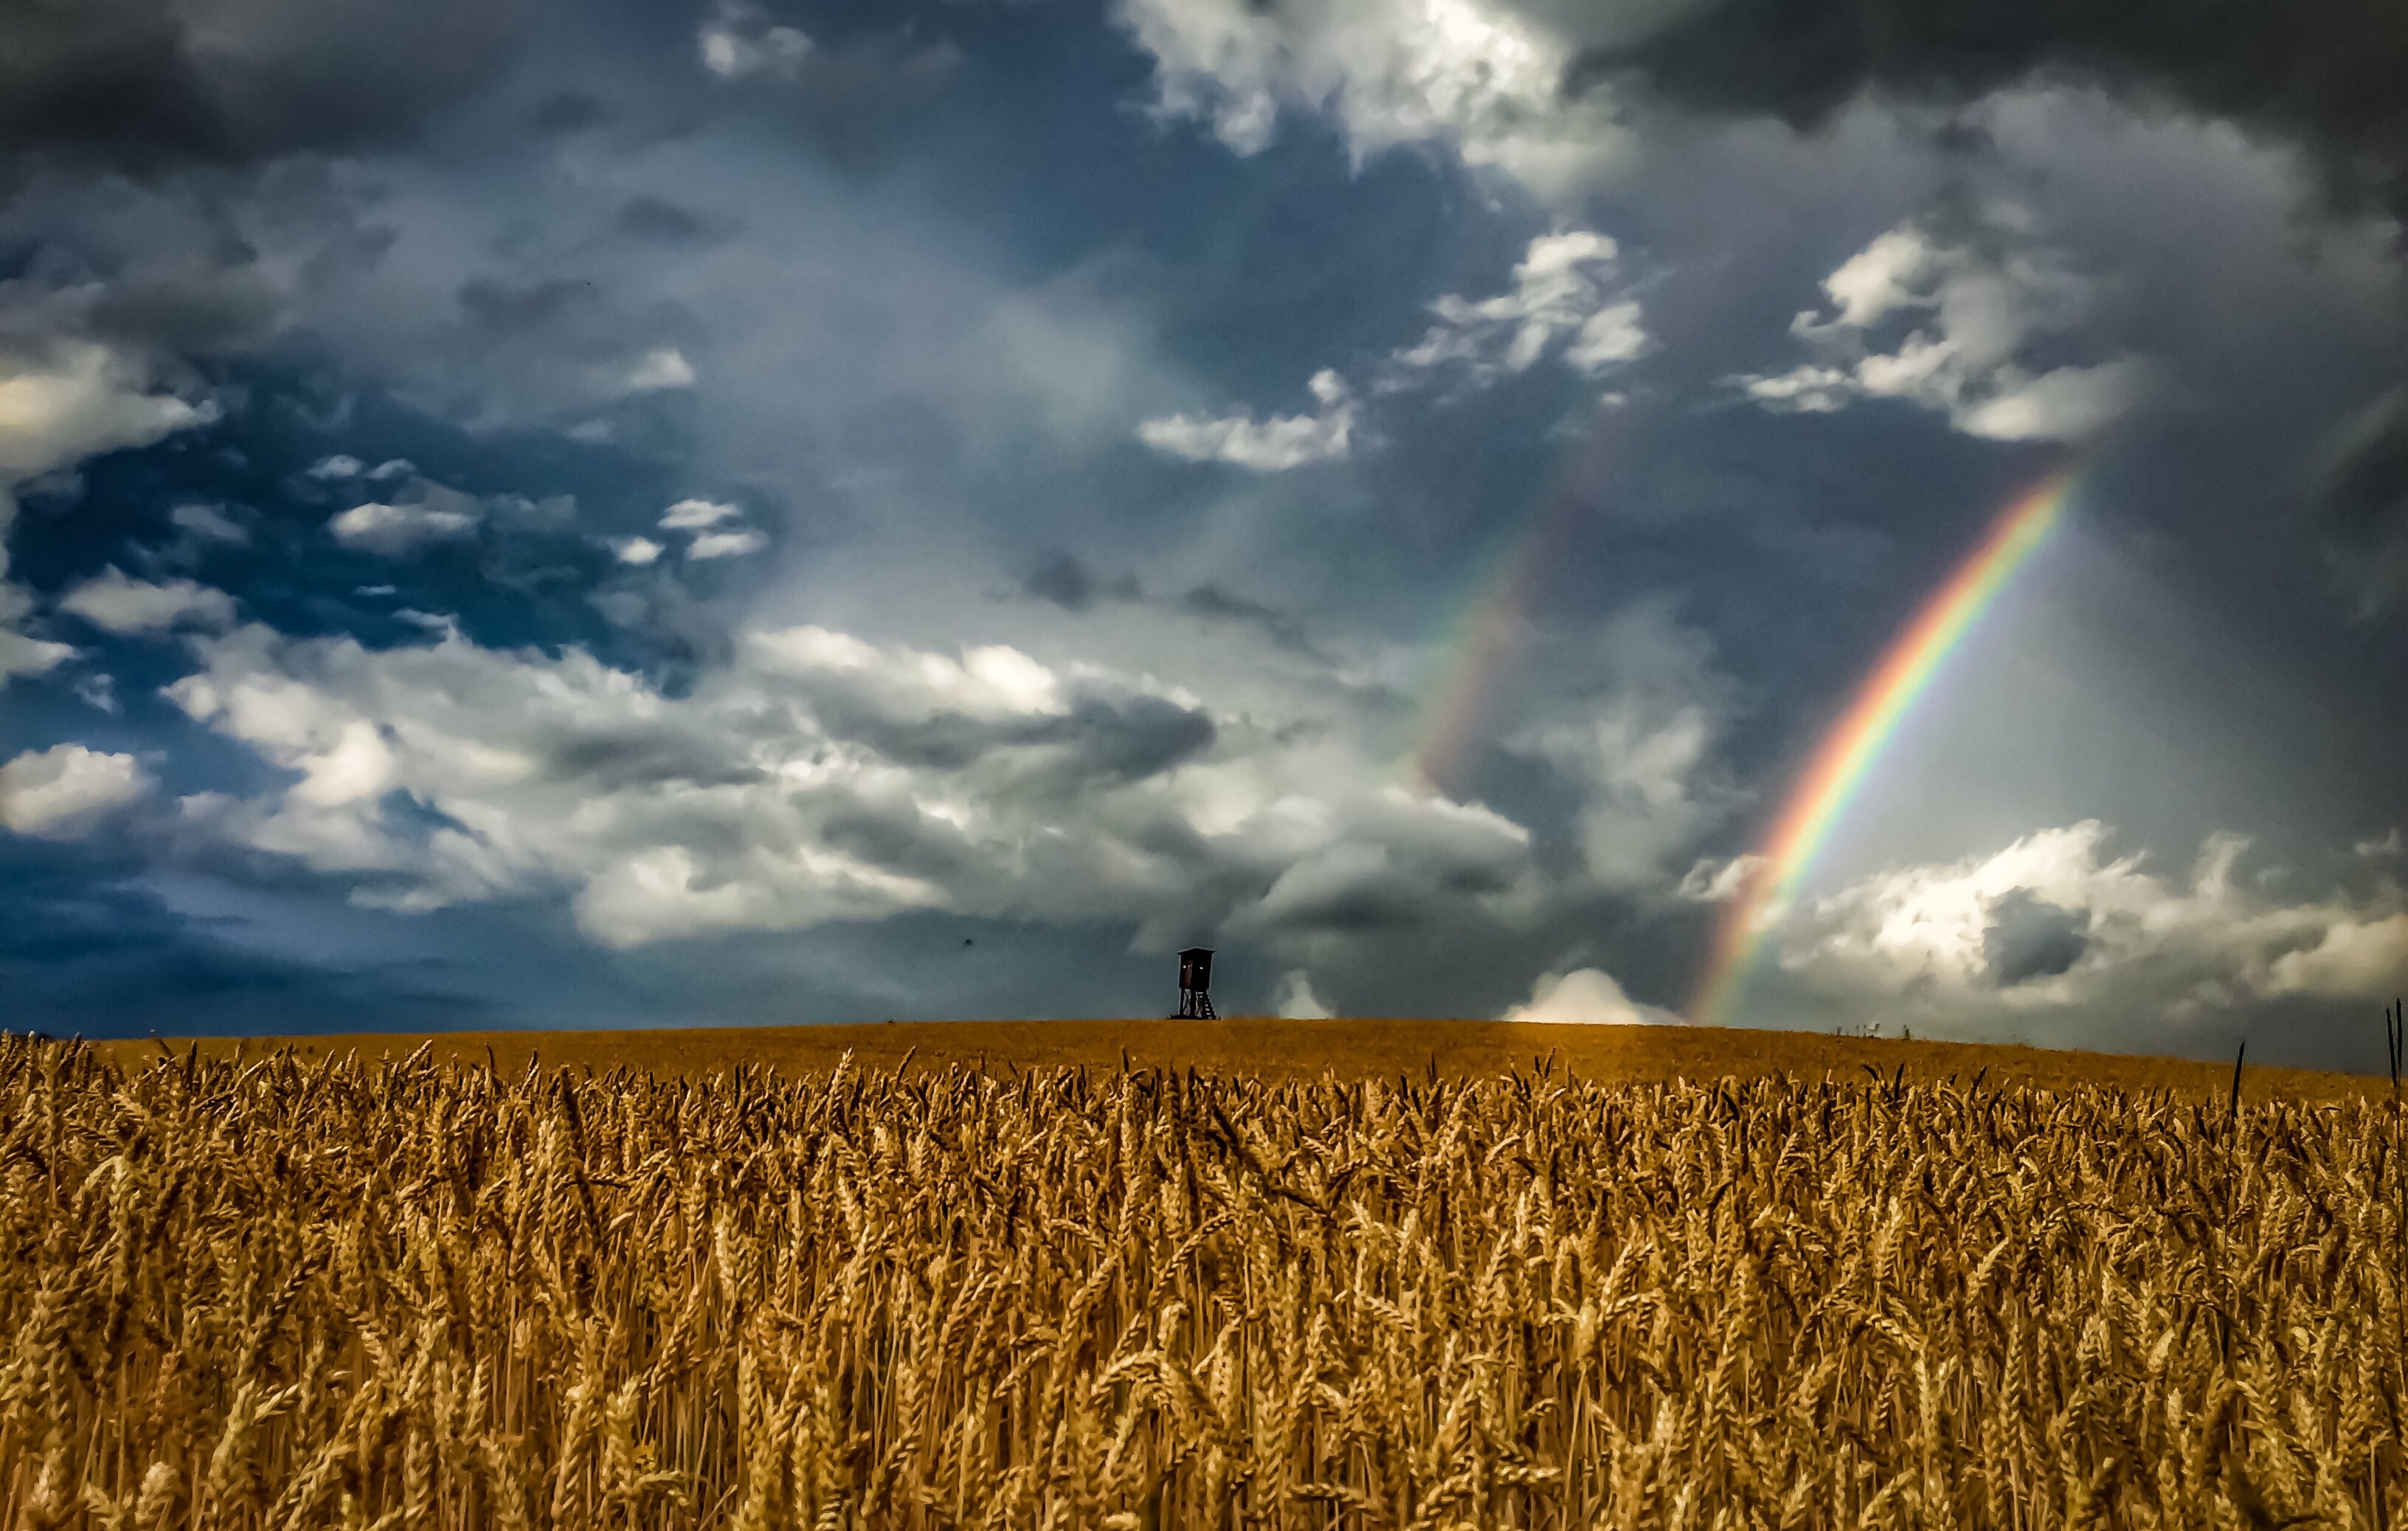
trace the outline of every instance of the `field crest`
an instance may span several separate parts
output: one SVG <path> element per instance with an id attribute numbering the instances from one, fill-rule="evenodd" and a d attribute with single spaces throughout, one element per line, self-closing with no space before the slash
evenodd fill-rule
<path id="1" fill-rule="evenodd" d="M 2162 1089 L 2223 1097 L 2232 1080 L 2230 1064 L 1987 1044 L 1828 1036 L 1820 1033 L 1684 1026 L 1591 1026 L 1421 1019 L 1290 1020 L 1249 1017 L 1200 1022 L 1151 1019 L 897 1023 L 820 1026 L 660 1028 L 656 1030 L 366 1034 L 249 1039 L 239 1044 L 248 1056 L 289 1045 L 304 1061 L 357 1052 L 363 1059 L 406 1054 L 425 1043 L 435 1058 L 494 1064 L 515 1074 L 538 1057 L 545 1065 L 697 1076 L 738 1066 L 767 1067 L 788 1075 L 828 1071 L 849 1052 L 864 1070 L 939 1069 L 952 1063 L 1004 1073 L 1054 1067 L 1166 1067 L 1277 1080 L 1410 1077 L 1462 1080 L 1508 1073 L 1547 1058 L 1577 1078 L 1605 1083 L 1774 1077 L 1862 1079 L 1869 1067 L 1890 1079 L 1902 1065 L 1910 1080 L 1984 1076 L 1990 1083 L 2064 1088 L 2088 1083 L 2136 1092 Z M 2243 1093 L 2332 1101 L 2358 1097 L 2388 1086 L 2368 1076 L 2248 1066 Z M 100 1054 L 127 1066 L 158 1054 L 161 1044 L 144 1038 L 95 1044 Z M 233 1057 L 238 1042 L 222 1038 L 200 1042 L 204 1056 Z M 176 1037 L 165 1043 L 180 1056 L 188 1042 Z"/>

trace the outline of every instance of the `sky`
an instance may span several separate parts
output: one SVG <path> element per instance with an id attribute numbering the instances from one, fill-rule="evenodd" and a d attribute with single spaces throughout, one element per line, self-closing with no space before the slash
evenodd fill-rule
<path id="1" fill-rule="evenodd" d="M 2380 1009 L 2408 980 L 2408 25 L 2388 0 L 2246 0 L 2208 10 L 1968 0 L 900 0 L 873 5 L 489 0 L 95 0 L 0 12 L 0 1026 L 106 1036 L 1167 1015 L 1179 948 L 1211 946 L 1222 1013 L 1663 1023 L 1702 1014 L 1737 1024 L 1963 1038 L 2380 1069 Z M 2055 519 L 1929 661 L 1790 863 L 1770 853 L 1826 745 L 2009 510 L 2050 492 Z"/>

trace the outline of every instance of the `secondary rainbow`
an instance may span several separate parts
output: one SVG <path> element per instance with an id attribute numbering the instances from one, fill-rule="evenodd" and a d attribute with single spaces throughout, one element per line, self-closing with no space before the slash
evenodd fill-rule
<path id="1" fill-rule="evenodd" d="M 1726 908 L 1690 1016 L 1695 1024 L 1726 1024 L 1756 961 L 1764 930 L 1791 899 L 1904 719 L 2001 591 L 2046 542 L 2061 520 L 2077 475 L 2068 468 L 2019 498 L 1998 516 L 1981 543 L 1923 606 L 1860 687 L 1844 714 L 1827 731 L 1756 853 L 1761 859 Z"/>
<path id="2" fill-rule="evenodd" d="M 1549 505 L 1518 535 L 1510 539 L 1487 574 L 1473 583 L 1474 593 L 1442 639 L 1440 651 L 1448 658 L 1414 725 L 1409 763 L 1420 781 L 1442 791 L 1458 791 L 1469 759 L 1485 730 L 1498 689 L 1523 639 L 1530 610 L 1572 519 L 1556 505 Z"/>
<path id="3" fill-rule="evenodd" d="M 1581 442 L 1564 453 L 1545 487 L 1499 539 L 1443 628 L 1436 649 L 1440 659 L 1411 727 L 1403 767 L 1421 782 L 1442 792 L 1458 792 L 1529 633 L 1531 614 L 1572 558 L 1582 527 L 1610 501 L 1641 424 L 1636 406 L 1603 411 Z"/>

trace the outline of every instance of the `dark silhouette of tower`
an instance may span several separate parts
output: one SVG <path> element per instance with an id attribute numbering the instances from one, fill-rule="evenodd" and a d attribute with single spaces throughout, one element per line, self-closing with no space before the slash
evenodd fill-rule
<path id="1" fill-rule="evenodd" d="M 1174 1019 L 1217 1019 L 1208 993 L 1212 949 L 1194 948 L 1179 952 L 1179 985 L 1181 993 L 1180 1006 Z"/>

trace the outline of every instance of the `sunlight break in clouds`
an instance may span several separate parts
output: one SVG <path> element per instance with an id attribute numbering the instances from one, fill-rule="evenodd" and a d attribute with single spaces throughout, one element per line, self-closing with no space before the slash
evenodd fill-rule
<path id="1" fill-rule="evenodd" d="M 1118 20 L 1155 63 L 1156 110 L 1164 117 L 1201 119 L 1233 152 L 1252 156 L 1269 147 L 1283 110 L 1325 112 L 1343 133 L 1356 165 L 1383 150 L 1410 143 L 1453 145 L 1468 164 L 1499 169 L 1546 196 L 1565 193 L 1619 149 L 1623 136 L 1600 104 L 1566 101 L 1561 86 L 1571 50 L 1532 17 L 1479 0 L 1307 0 L 1296 5 L 1263 7 L 1238 0 L 1122 0 Z"/>
<path id="2" fill-rule="evenodd" d="M 814 49 L 810 37 L 794 27 L 770 23 L 761 7 L 745 0 L 720 0 L 695 36 L 698 56 L 705 69 L 724 81 L 760 74 L 790 79 Z"/>
<path id="3" fill-rule="evenodd" d="M 2211 837 L 2184 883 L 2150 873 L 2140 855 L 2101 859 L 2111 831 L 2096 820 L 2028 836 L 1991 856 L 1877 873 L 1795 912 L 1778 935 L 1781 966 L 1822 992 L 1871 997 L 1921 990 L 1937 1002 L 2000 1002 L 2023 1010 L 2098 1003 L 2144 980 L 2147 991 L 2173 996 L 2168 1017 L 2184 1020 L 2256 996 L 2296 994 L 2374 1000 L 2408 981 L 2408 904 L 2397 883 L 2383 882 L 2372 896 L 2284 904 L 2251 892 L 2234 874 L 2249 841 L 2234 834 Z"/>

